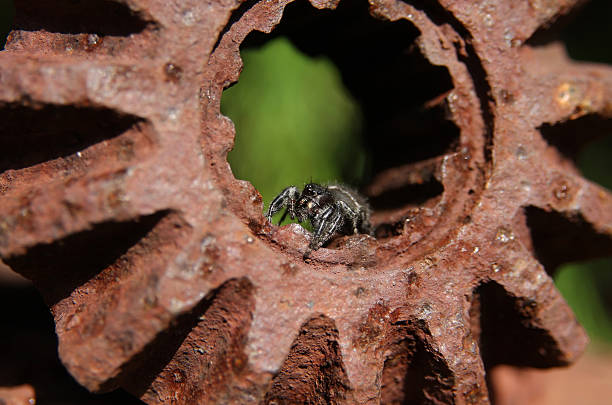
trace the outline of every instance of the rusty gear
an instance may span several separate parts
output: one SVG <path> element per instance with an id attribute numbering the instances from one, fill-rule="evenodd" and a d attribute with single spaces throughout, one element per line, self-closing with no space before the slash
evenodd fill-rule
<path id="1" fill-rule="evenodd" d="M 0 59 L 0 152 L 0 256 L 10 267 L 34 281 L 54 315 L 61 359 L 72 375 L 92 392 L 121 387 L 150 403 L 490 403 L 485 372 L 496 364 L 545 367 L 569 364 L 583 351 L 588 339 L 548 276 L 559 263 L 609 252 L 612 245 L 612 193 L 582 178 L 572 161 L 573 129 L 584 123 L 606 124 L 612 115 L 612 68 L 569 61 L 560 45 L 532 46 L 528 41 L 538 28 L 571 11 L 580 0 L 511 2 L 369 0 L 310 0 L 310 4 L 286 0 L 130 1 L 45 2 L 16 0 L 17 20 Z M 234 179 L 226 158 L 235 138 L 233 123 L 219 112 L 222 90 L 238 80 L 241 71 L 240 46 L 258 33 L 284 33 L 306 52 L 326 54 L 336 62 L 348 87 L 363 103 L 369 132 L 391 133 L 373 145 L 375 177 L 364 190 L 375 205 L 372 220 L 378 234 L 349 236 L 302 259 L 309 242 L 299 226 L 276 227 L 265 221 L 260 194 L 247 182 Z M 376 93 L 392 85 L 397 93 L 395 110 Z M 421 115 L 406 117 L 401 107 L 421 105 Z M 399 198 L 402 189 L 423 197 L 421 202 Z M 411 130 L 424 132 L 404 148 Z M 394 61 L 406 57 L 406 65 L 394 71 Z M 374 28 L 361 37 L 362 23 Z"/>

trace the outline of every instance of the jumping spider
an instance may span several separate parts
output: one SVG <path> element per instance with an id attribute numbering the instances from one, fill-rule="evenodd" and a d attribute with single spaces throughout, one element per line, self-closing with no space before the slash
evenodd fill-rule
<path id="1" fill-rule="evenodd" d="M 283 190 L 271 203 L 265 217 L 270 221 L 274 214 L 287 207 L 279 223 L 283 221 L 288 213 L 292 220 L 296 218 L 300 222 L 309 220 L 313 227 L 314 234 L 309 245 L 310 250 L 317 250 L 331 239 L 335 233 L 348 235 L 359 233 L 371 234 L 371 226 L 369 221 L 370 209 L 366 199 L 356 192 L 343 185 L 333 184 L 325 186 L 314 183 L 310 183 L 305 185 L 301 194 L 296 186 L 290 186 Z"/>

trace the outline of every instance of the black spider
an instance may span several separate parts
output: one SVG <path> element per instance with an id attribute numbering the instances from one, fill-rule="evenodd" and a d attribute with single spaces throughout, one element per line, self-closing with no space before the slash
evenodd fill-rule
<path id="1" fill-rule="evenodd" d="M 370 209 L 366 199 L 346 186 L 335 184 L 325 186 L 314 183 L 306 184 L 301 194 L 296 186 L 290 186 L 283 190 L 271 203 L 265 217 L 270 221 L 274 214 L 287 207 L 279 223 L 283 221 L 288 213 L 292 219 L 296 218 L 300 223 L 308 219 L 313 226 L 314 234 L 308 248 L 317 250 L 331 239 L 335 233 L 350 235 L 350 234 L 363 233 L 370 234 L 371 228 L 369 220 Z"/>

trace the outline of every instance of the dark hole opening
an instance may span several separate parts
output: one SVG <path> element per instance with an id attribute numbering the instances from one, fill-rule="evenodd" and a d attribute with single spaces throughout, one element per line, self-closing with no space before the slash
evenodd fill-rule
<path id="1" fill-rule="evenodd" d="M 404 325 L 399 325 L 401 338 L 390 343 L 385 352 L 389 353 L 385 359 L 381 380 L 381 403 L 390 404 L 417 404 L 426 403 L 428 398 L 434 398 L 442 403 L 447 402 L 453 385 L 452 376 L 449 369 L 440 358 L 436 358 L 432 351 L 428 350 L 424 342 L 416 336 L 420 335 L 414 329 L 408 328 Z"/>
<path id="2" fill-rule="evenodd" d="M 572 11 L 556 17 L 540 26 L 527 40 L 525 44 L 536 47 L 539 46 L 544 46 L 567 36 L 567 31 L 573 31 L 580 30 L 582 25 L 579 16 L 584 14 L 585 8 L 583 3 L 580 10 L 575 9 Z"/>
<path id="3" fill-rule="evenodd" d="M 334 321 L 321 314 L 312 317 L 302 325 L 281 368 L 271 382 L 262 404 L 283 404 L 296 403 L 333 404 L 345 402 L 350 387 L 342 359 L 338 342 L 338 332 Z M 311 400 L 306 403 L 305 398 L 309 398 Z"/>
<path id="4" fill-rule="evenodd" d="M 15 6 L 16 10 L 14 28 L 16 30 L 35 31 L 42 30 L 66 34 L 93 33 L 103 36 L 127 36 L 143 31 L 150 23 L 122 3 L 109 0 L 59 0 L 55 1 L 31 0 L 15 0 Z"/>
<path id="5" fill-rule="evenodd" d="M 583 3 L 580 9 L 575 9 L 560 17 L 556 20 L 540 28 L 530 37 L 526 43 L 533 46 L 542 46 L 558 40 L 563 41 L 569 54 L 573 59 L 605 63 L 612 63 L 612 49 L 606 39 L 612 37 L 612 26 L 609 22 L 612 14 L 612 2 L 605 0 L 594 0 Z"/>
<path id="6" fill-rule="evenodd" d="M 371 205 L 374 210 L 394 210 L 403 208 L 406 201 L 409 201 L 416 206 L 420 205 L 433 198 L 441 194 L 444 190 L 441 183 L 432 177 L 426 182 L 419 184 L 408 184 L 399 188 L 389 189 L 383 193 L 369 199 Z"/>
<path id="7" fill-rule="evenodd" d="M 544 266 L 548 273 L 552 275 L 561 264 L 593 258 L 610 256 L 612 252 L 612 241 L 609 236 L 598 232 L 580 216 L 566 217 L 554 211 L 548 212 L 536 207 L 530 206 L 525 209 L 528 227 L 531 231 L 531 237 L 536 257 Z"/>
<path id="8" fill-rule="evenodd" d="M 537 303 L 533 301 L 516 299 L 508 295 L 502 286 L 494 282 L 490 282 L 481 286 L 476 289 L 476 298 L 479 302 L 481 314 L 480 323 L 481 330 L 480 341 L 480 348 L 486 370 L 498 364 L 505 364 L 517 366 L 543 368 L 564 365 L 566 361 L 552 338 L 546 331 L 534 328 L 529 326 L 530 314 L 538 312 Z M 522 342 L 518 346 L 516 342 Z"/>
<path id="9" fill-rule="evenodd" d="M 607 135 L 612 134 L 612 119 L 608 119 L 596 114 L 590 114 L 576 119 L 563 122 L 552 125 L 548 124 L 543 124 L 539 129 L 542 135 L 550 146 L 554 146 L 559 152 L 572 161 L 577 162 L 580 153 L 586 145 Z"/>
<path id="10" fill-rule="evenodd" d="M 338 67 L 343 83 L 360 106 L 363 114 L 362 141 L 357 134 L 353 142 L 363 144 L 367 153 L 365 168 L 359 178 L 333 179 L 363 188 L 378 174 L 386 170 L 446 154 L 455 149 L 459 139 L 459 128 L 447 117 L 444 96 L 454 87 L 447 68 L 432 65 L 420 52 L 414 42 L 420 33 L 410 22 L 403 20 L 393 22 L 376 19 L 369 14 L 367 2 L 341 1 L 336 10 L 317 10 L 305 1 L 299 0 L 287 5 L 281 21 L 270 34 L 252 32 L 241 45 L 242 51 L 261 46 L 273 38 L 286 37 L 301 51 L 312 57 L 326 57 Z M 375 199 L 374 208 L 415 206 L 442 193 L 443 189 L 435 180 L 425 185 L 406 185 L 407 189 L 393 190 Z M 348 158 L 348 165 L 355 164 L 355 159 Z M 310 173 L 303 173 L 304 180 L 309 179 Z M 347 145 L 346 150 L 350 150 L 355 145 Z M 242 136 L 238 128 L 237 139 Z M 264 201 L 268 199 L 264 192 Z"/>
<path id="11" fill-rule="evenodd" d="M 443 107 L 423 108 L 426 102 L 452 90 L 453 84 L 446 68 L 432 65 L 420 53 L 414 43 L 420 33 L 410 22 L 403 20 L 393 22 L 378 20 L 369 15 L 367 2 L 341 1 L 336 10 L 316 10 L 306 1 L 297 1 L 287 6 L 282 21 L 270 35 L 257 32 L 251 34 L 243 43 L 243 47 L 259 45 L 274 36 L 285 35 L 302 51 L 311 56 L 328 56 L 340 69 L 344 83 L 362 107 L 365 121 L 364 133 L 367 147 L 370 152 L 370 172 L 374 174 L 388 168 L 441 155 L 448 151 L 459 136 L 458 128 L 446 119 Z"/>
<path id="12" fill-rule="evenodd" d="M 141 121 L 138 117 L 119 114 L 113 110 L 97 108 L 87 108 L 68 106 L 46 105 L 33 107 L 11 104 L 0 105 L 0 172 L 10 169 L 18 170 L 50 160 L 71 155 L 101 141 L 118 136 L 137 124 Z"/>
<path id="13" fill-rule="evenodd" d="M 44 293 L 44 297 L 50 307 L 62 299 L 68 297 L 74 289 L 80 286 L 114 263 L 132 247 L 148 235 L 162 219 L 168 215 L 168 211 L 161 211 L 151 215 L 140 217 L 132 221 L 120 222 L 110 221 L 95 225 L 93 229 L 77 233 L 49 244 L 41 244 L 28 249 L 26 254 L 3 259 L 11 268 L 28 278 L 33 280 L 36 286 Z"/>

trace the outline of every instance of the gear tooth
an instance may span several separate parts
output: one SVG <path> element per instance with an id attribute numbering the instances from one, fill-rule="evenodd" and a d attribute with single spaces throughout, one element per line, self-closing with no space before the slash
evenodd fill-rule
<path id="1" fill-rule="evenodd" d="M 117 378 L 121 385 L 147 403 L 164 403 L 178 397 L 192 403 L 207 403 L 222 402 L 229 403 L 237 380 L 249 372 L 247 355 L 245 349 L 255 303 L 254 298 L 254 287 L 247 278 L 229 280 L 208 295 L 193 308 L 176 319 L 170 331 L 161 334 L 147 346 L 147 353 L 155 352 L 156 356 L 152 358 L 147 355 L 137 356 L 128 363 Z M 143 370 L 149 370 L 144 379 Z M 185 364 L 189 364 L 189 368 L 185 368 Z"/>
<path id="2" fill-rule="evenodd" d="M 170 212 L 160 212 L 153 215 L 140 217 L 131 221 L 100 223 L 91 230 L 77 233 L 49 244 L 36 245 L 20 256 L 11 256 L 5 260 L 9 266 L 32 280 L 41 291 L 54 316 L 59 343 L 59 354 L 66 367 L 81 384 L 93 391 L 105 390 L 118 387 L 114 379 L 126 364 L 139 354 L 154 337 L 168 327 L 175 315 L 172 308 L 164 308 L 163 290 L 169 286 L 163 286 L 164 274 L 173 266 L 172 262 L 181 252 L 180 245 L 190 239 L 192 229 L 178 214 Z M 89 361 L 97 367 L 84 367 Z"/>
<path id="3" fill-rule="evenodd" d="M 338 341 L 338 333 L 333 320 L 323 315 L 318 315 L 312 317 L 302 325 L 298 334 L 291 347 L 286 359 L 278 373 L 272 380 L 263 402 L 267 404 L 278 403 L 304 403 L 309 402 L 350 403 L 352 395 L 348 378 L 346 374 Z"/>
<path id="4" fill-rule="evenodd" d="M 538 262 L 532 259 L 528 264 L 518 259 L 510 269 L 500 270 L 501 276 L 494 278 L 499 281 L 482 285 L 477 291 L 482 313 L 481 318 L 485 361 L 488 368 L 498 364 L 512 364 L 517 366 L 538 367 L 550 367 L 568 364 L 576 359 L 585 349 L 588 342 L 588 337 L 575 318 L 572 311 L 555 287 L 552 280 Z M 518 340 L 525 342 L 521 347 L 512 348 L 512 343 Z M 523 282 L 508 282 L 519 277 Z"/>
<path id="5" fill-rule="evenodd" d="M 442 304 L 446 307 L 455 307 L 457 312 L 445 313 L 437 313 L 435 307 L 430 308 L 433 312 L 424 317 L 422 312 L 416 312 L 405 309 L 396 310 L 391 315 L 392 321 L 389 326 L 389 331 L 383 344 L 384 364 L 381 380 L 381 403 L 394 403 L 400 400 L 409 400 L 415 403 L 423 403 L 429 401 L 436 401 L 442 403 L 489 403 L 488 394 L 486 386 L 484 365 L 481 360 L 477 337 L 473 335 L 470 325 L 470 321 L 465 315 L 468 311 L 468 303 L 464 301 L 463 305 Z"/>

